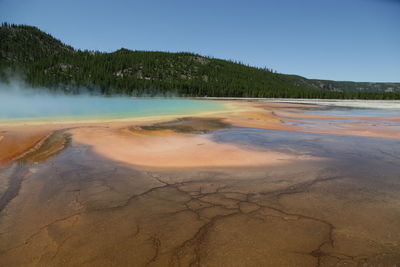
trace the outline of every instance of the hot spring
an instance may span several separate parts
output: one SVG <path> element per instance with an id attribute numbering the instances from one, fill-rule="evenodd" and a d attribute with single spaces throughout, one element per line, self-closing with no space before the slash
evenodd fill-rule
<path id="1" fill-rule="evenodd" d="M 226 104 L 214 101 L 197 100 L 178 98 L 141 98 L 119 97 L 111 97 L 80 95 L 76 96 L 47 94 L 11 93 L 3 93 L 0 93 L 0 123 L 25 122 L 58 122 L 62 121 L 122 119 L 128 119 L 141 117 L 175 115 L 191 115 L 201 113 L 214 112 L 226 109 Z"/>

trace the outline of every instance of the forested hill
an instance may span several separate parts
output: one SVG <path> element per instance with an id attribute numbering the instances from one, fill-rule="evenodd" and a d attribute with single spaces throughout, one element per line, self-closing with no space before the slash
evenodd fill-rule
<path id="1" fill-rule="evenodd" d="M 280 74 L 268 69 L 255 68 L 235 62 L 212 58 L 190 53 L 178 53 L 135 51 L 121 49 L 111 53 L 107 53 L 95 51 L 81 51 L 64 44 L 60 41 L 34 27 L 23 25 L 11 25 L 3 23 L 0 29 L 0 80 L 7 81 L 10 76 L 21 75 L 30 86 L 37 87 L 45 87 L 63 90 L 67 92 L 78 93 L 83 89 L 108 94 L 203 96 L 253 97 L 331 98 L 399 99 L 400 99 L 400 83 L 359 83 L 313 80 L 293 75 Z"/>

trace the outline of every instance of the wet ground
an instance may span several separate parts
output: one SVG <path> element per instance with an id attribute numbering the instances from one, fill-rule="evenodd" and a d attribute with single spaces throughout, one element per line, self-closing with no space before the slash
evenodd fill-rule
<path id="1" fill-rule="evenodd" d="M 246 150 L 261 152 L 275 151 L 296 156 L 296 160 L 265 166 L 238 167 L 164 168 L 136 166 L 100 156 L 93 148 L 74 140 L 74 129 L 54 132 L 41 146 L 0 170 L 0 266 L 282 266 L 400 266 L 400 139 L 362 137 L 269 130 L 245 127 L 228 126 L 220 120 L 187 118 L 135 128 L 136 131 L 156 131 L 171 130 L 184 135 L 203 135 L 217 144 L 232 144 Z"/>
<path id="2" fill-rule="evenodd" d="M 211 132 L 211 131 L 230 127 L 230 125 L 226 123 L 219 119 L 210 118 L 183 117 L 185 118 L 179 118 L 175 120 L 148 125 L 145 125 L 133 128 L 132 130 L 137 130 L 137 129 L 153 131 L 169 130 L 180 133 L 186 133 L 199 134 Z"/>

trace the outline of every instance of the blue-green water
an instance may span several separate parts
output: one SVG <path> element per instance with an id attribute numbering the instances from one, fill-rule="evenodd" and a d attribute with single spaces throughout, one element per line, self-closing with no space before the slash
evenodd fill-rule
<path id="1" fill-rule="evenodd" d="M 171 98 L 140 98 L 118 97 L 82 96 L 76 96 L 54 95 L 44 94 L 46 95 L 5 95 L 0 95 L 0 122 L 21 121 L 53 121 L 103 119 L 121 119 L 150 116 L 171 115 L 189 115 L 201 112 L 209 112 L 221 110 L 225 108 L 224 104 L 219 102 L 187 99 Z"/>

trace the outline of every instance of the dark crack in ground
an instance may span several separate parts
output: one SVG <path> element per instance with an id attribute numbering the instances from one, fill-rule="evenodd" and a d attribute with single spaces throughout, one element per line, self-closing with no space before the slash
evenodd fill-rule
<path id="1" fill-rule="evenodd" d="M 9 166 L 7 177 L 21 178 L 19 187 L 10 191 L 17 192 L 6 205 L 0 216 L 0 266 L 36 265 L 43 266 L 394 266 L 400 262 L 399 226 L 398 211 L 400 200 L 397 193 L 400 186 L 398 179 L 399 167 L 393 164 L 393 143 L 381 143 L 384 153 L 374 149 L 374 144 L 367 144 L 341 160 L 337 158 L 321 162 L 288 163 L 284 167 L 187 169 L 165 170 L 137 170 L 129 166 L 102 158 L 92 152 L 90 148 L 73 143 L 66 132 L 59 132 L 47 139 L 35 153 L 29 153 L 17 163 L 25 165 L 20 169 L 17 165 Z M 188 131 L 193 121 L 183 120 L 183 131 Z M 197 133 L 206 131 L 204 127 L 189 130 Z M 323 154 L 335 155 L 323 146 Z M 164 126 L 171 129 L 179 126 L 173 125 Z"/>

